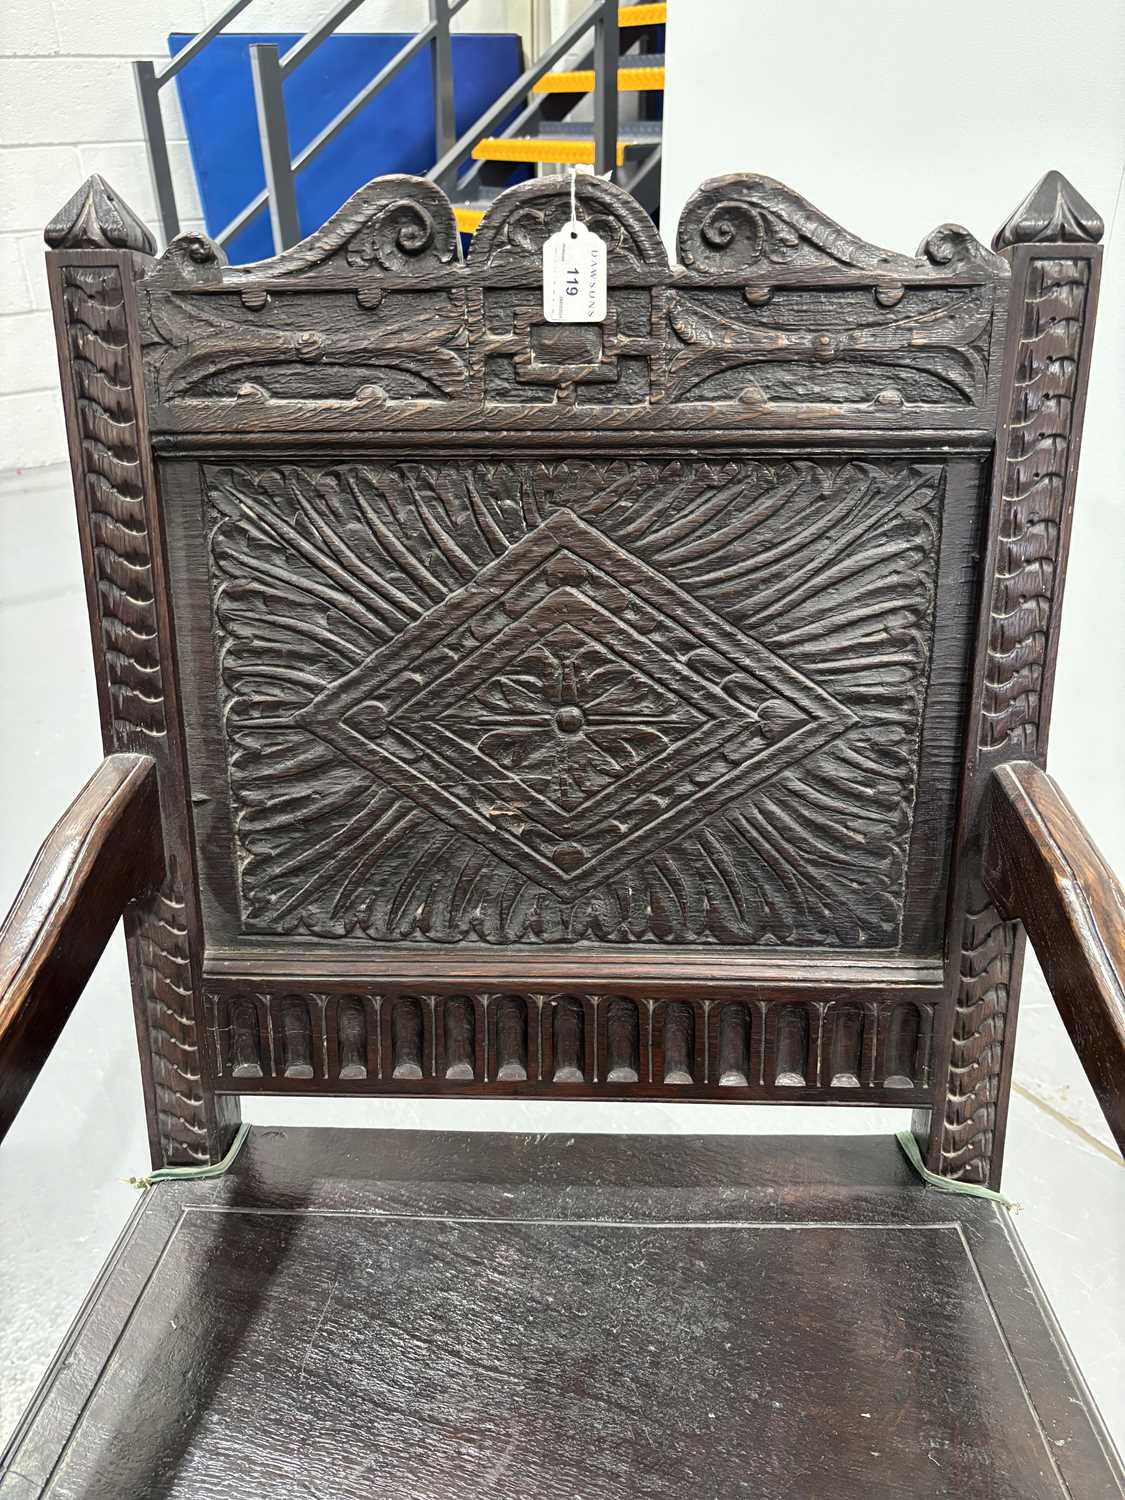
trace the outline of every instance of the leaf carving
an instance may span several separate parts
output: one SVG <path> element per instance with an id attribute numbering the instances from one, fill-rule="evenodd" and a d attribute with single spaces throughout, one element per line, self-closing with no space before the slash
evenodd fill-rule
<path id="1" fill-rule="evenodd" d="M 675 292 L 668 300 L 669 326 L 684 346 L 669 359 L 669 400 L 732 398 L 729 382 L 716 391 L 709 378 L 724 371 L 744 371 L 755 390 L 763 379 L 762 365 L 779 367 L 770 377 L 773 400 L 809 398 L 807 371 L 810 367 L 824 371 L 825 399 L 869 401 L 877 394 L 880 369 L 891 379 L 898 371 L 913 399 L 922 403 L 977 404 L 983 401 L 987 385 L 991 301 L 984 289 L 974 287 L 910 293 L 885 310 L 873 296 L 862 310 L 854 299 L 845 305 L 832 295 L 815 302 L 816 293 L 776 294 L 765 306 L 710 300 L 703 293 Z M 785 365 L 796 367 L 787 378 Z"/>
<path id="2" fill-rule="evenodd" d="M 422 388 L 428 398 L 448 399 L 464 387 L 467 377 L 463 301 L 458 293 L 429 300 L 424 308 L 382 301 L 370 312 L 356 306 L 349 319 L 295 327 L 282 321 L 265 322 L 260 312 L 246 308 L 237 296 L 200 299 L 173 293 L 150 301 L 150 330 L 164 350 L 152 362 L 165 400 L 240 393 L 244 377 L 253 377 L 252 386 L 266 396 L 277 371 L 285 371 L 285 390 L 304 389 L 312 397 L 326 369 L 336 368 L 346 377 L 341 392 L 355 397 L 379 371 L 402 371 L 413 394 Z"/>
<path id="3" fill-rule="evenodd" d="M 244 921 L 250 932 L 411 942 L 639 942 L 894 946 L 901 921 L 922 699 L 931 628 L 941 466 L 742 461 L 725 464 L 659 460 L 647 464 L 411 463 L 207 467 L 211 573 Z"/>

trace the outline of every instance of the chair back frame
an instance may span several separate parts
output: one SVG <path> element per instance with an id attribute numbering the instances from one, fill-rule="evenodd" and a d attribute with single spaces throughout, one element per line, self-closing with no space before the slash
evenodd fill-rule
<path id="1" fill-rule="evenodd" d="M 309 239 L 266 262 L 234 268 L 205 236 L 181 235 L 158 260 L 146 230 L 100 178 L 91 178 L 48 227 L 48 259 L 106 750 L 149 753 L 157 763 L 168 875 L 160 892 L 130 908 L 126 928 L 154 1162 L 212 1162 L 230 1145 L 242 1093 L 417 1094 L 911 1104 L 930 1168 L 975 1182 L 999 1180 L 1023 943 L 984 894 L 976 812 L 987 773 L 1008 759 L 1043 760 L 1100 265 L 1101 220 L 1067 182 L 1049 173 L 986 249 L 958 226 L 941 226 L 912 258 L 867 245 L 770 178 L 742 175 L 707 181 L 684 207 L 673 268 L 651 221 L 627 194 L 594 176 L 578 180 L 577 215 L 608 243 L 609 309 L 604 324 L 548 324 L 541 308 L 541 245 L 570 220 L 569 190 L 558 178 L 524 183 L 495 200 L 463 263 L 450 204 L 431 183 L 404 177 L 373 180 Z"/>

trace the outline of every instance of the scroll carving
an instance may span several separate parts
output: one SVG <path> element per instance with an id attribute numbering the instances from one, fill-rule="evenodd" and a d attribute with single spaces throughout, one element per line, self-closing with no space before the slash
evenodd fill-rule
<path id="1" fill-rule="evenodd" d="M 925 239 L 916 259 L 870 245 L 844 229 L 783 184 L 763 176 L 734 174 L 707 180 L 687 202 L 678 227 L 678 254 L 683 266 L 712 272 L 737 271 L 772 273 L 782 270 L 830 270 L 843 268 L 869 271 L 888 278 L 916 277 L 932 268 L 1002 271 L 1000 260 L 958 225 L 944 225 Z"/>
<path id="2" fill-rule="evenodd" d="M 468 264 L 500 269 L 524 268 L 540 274 L 542 247 L 547 238 L 570 222 L 570 193 L 558 178 L 546 177 L 512 188 L 497 197 L 474 235 Z M 578 219 L 606 243 L 608 263 L 613 270 L 667 269 L 667 255 L 651 218 L 629 194 L 595 176 L 584 173 L 577 178 L 575 208 Z"/>
<path id="3" fill-rule="evenodd" d="M 287 278 L 337 275 L 346 278 L 363 271 L 390 274 L 423 274 L 439 270 L 457 258 L 459 242 L 451 205 L 443 193 L 425 180 L 400 174 L 374 179 L 353 194 L 317 233 L 270 259 L 231 268 L 221 247 L 205 236 L 190 234 L 177 237 L 151 269 L 149 278 L 155 287 L 172 287 L 185 282 L 201 284 L 237 284 L 264 279 L 284 282 Z"/>
<path id="4" fill-rule="evenodd" d="M 898 945 L 932 623 L 942 472 L 940 465 L 848 462 L 415 464 L 206 468 L 215 623 L 244 931 L 386 941 L 771 943 L 893 947 Z M 287 787 L 286 814 L 270 804 L 279 776 Z"/>
<path id="5" fill-rule="evenodd" d="M 100 265 L 64 263 L 59 267 L 59 291 L 73 401 L 73 430 L 81 523 L 86 533 L 95 602 L 107 748 L 152 753 L 161 765 L 167 765 L 168 736 L 155 595 L 121 261 Z M 201 1079 L 200 1051 L 193 1014 L 190 961 L 182 887 L 175 870 L 156 897 L 129 910 L 126 927 L 135 995 L 143 1017 L 151 1060 L 151 1080 L 162 1160 L 167 1163 L 207 1162 L 210 1143 Z M 94 181 L 80 207 L 69 204 L 55 225 L 72 224 L 55 236 L 58 243 L 86 248 L 132 236 L 129 213 Z"/>
<path id="6" fill-rule="evenodd" d="M 212 995 L 214 1042 L 195 1035 L 196 883 L 191 863 L 175 659 L 161 632 L 164 552 L 142 478 L 149 425 L 161 445 L 194 453 L 197 507 L 182 525 L 184 651 L 206 665 L 209 697 L 189 705 L 208 736 L 200 774 L 219 785 L 200 886 L 226 942 L 341 953 L 350 945 L 476 945 L 690 945 L 918 953 L 924 916 L 908 905 L 923 870 L 938 868 L 931 728 L 949 751 L 954 653 L 934 626 L 947 485 L 959 527 L 998 411 L 1009 283 L 1017 277 L 1017 350 L 1007 381 L 984 597 L 987 652 L 969 722 L 968 801 L 976 771 L 1010 755 L 1041 756 L 1096 276 L 1097 215 L 1052 173 L 997 236 L 1000 257 L 955 224 L 936 229 L 913 258 L 867 244 L 770 179 L 748 176 L 706 182 L 684 211 L 674 269 L 651 223 L 625 192 L 590 176 L 579 182 L 577 213 L 609 243 L 608 317 L 600 326 L 552 327 L 541 316 L 541 243 L 571 212 L 565 184 L 537 179 L 498 197 L 462 265 L 450 205 L 433 185 L 401 177 L 372 182 L 302 245 L 254 266 L 231 267 L 206 236 L 183 236 L 153 265 L 146 231 L 97 178 L 51 224 L 108 740 L 158 755 L 174 854 L 169 885 L 130 920 L 129 941 L 166 1160 L 206 1160 L 219 1137 L 207 1080 L 216 1067 L 228 1085 L 547 1088 L 562 1083 L 647 1089 L 905 1090 L 929 1098 L 930 1009 L 617 996 L 322 994 L 249 985 Z M 959 849 L 951 945 L 963 958 L 952 1002 L 954 1062 L 930 1159 L 968 1179 L 995 1175 L 1020 939 L 982 896 L 970 839 Z M 327 436 L 403 433 L 400 457 L 334 458 Z M 771 431 L 772 449 L 726 458 L 721 445 L 740 430 Z M 605 433 L 628 432 L 630 460 L 609 456 Z M 853 436 L 817 459 L 816 433 Z M 260 458 L 278 433 L 292 441 L 278 461 Z M 811 436 L 803 457 L 783 442 L 794 431 Z M 588 432 L 598 437 L 576 453 L 560 440 Z M 515 432 L 534 455 L 503 454 Z"/>

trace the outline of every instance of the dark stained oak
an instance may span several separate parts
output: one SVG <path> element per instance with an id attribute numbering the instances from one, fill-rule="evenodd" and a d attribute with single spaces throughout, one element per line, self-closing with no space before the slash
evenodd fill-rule
<path id="1" fill-rule="evenodd" d="M 154 890 L 164 875 L 155 767 L 150 757 L 121 754 L 107 757 L 46 838 L 0 930 L 0 1140 L 7 1131 L 64 1026 L 116 924 L 129 902 Z"/>
<path id="2" fill-rule="evenodd" d="M 949 931 L 951 1005 L 935 1044 L 940 1055 L 948 1052 L 948 1067 L 929 1117 L 917 1116 L 915 1130 L 928 1133 L 928 1167 L 944 1175 L 997 1187 L 1000 1183 L 1025 940 L 1017 924 L 1003 919 L 984 886 L 980 862 L 980 803 L 990 773 L 999 763 L 1046 755 L 1064 586 L 1100 279 L 1102 220 L 1059 172 L 1048 172 L 998 232 L 993 243 L 1011 263 L 1010 319 L 994 460 L 977 647 L 968 709 Z"/>
<path id="3" fill-rule="evenodd" d="M 630 195 L 591 175 L 577 183 L 577 215 L 607 243 L 608 315 L 601 325 L 552 326 L 541 315 L 541 246 L 571 213 L 566 183 L 539 178 L 497 197 L 462 262 L 450 203 L 432 183 L 399 176 L 369 182 L 308 240 L 264 262 L 235 268 L 206 236 L 181 235 L 156 259 L 147 232 L 100 178 L 90 179 L 48 228 L 49 265 L 106 750 L 151 756 L 167 870 L 126 922 L 154 1164 L 215 1163 L 232 1143 L 242 1093 L 604 1099 L 907 1105 L 931 1169 L 993 1186 L 1000 1178 L 1026 921 L 1106 1112 L 1121 1120 L 1118 891 L 1065 806 L 1029 762 L 1044 760 L 1100 266 L 1101 219 L 1063 177 L 1047 173 L 987 248 L 947 223 L 908 256 L 865 242 L 775 180 L 745 173 L 706 181 L 683 208 L 676 265 Z M 0 1497 L 327 1500 L 355 1497 L 652 1500 L 747 1495 L 763 1500 L 1121 1500 L 1121 1470 L 1000 1205 L 922 1186 L 893 1142 L 255 1131 L 227 1177 L 157 1185 L 144 1199 L 2 1462 Z"/>
<path id="4" fill-rule="evenodd" d="M 127 927 L 153 1157 L 158 1165 L 216 1160 L 231 1141 L 242 1091 L 526 1095 L 910 1104 L 932 1170 L 996 1186 L 1000 1178 L 1023 938 L 988 895 L 980 867 L 981 792 L 997 765 L 1044 753 L 1100 267 L 1102 220 L 1063 176 L 1047 172 L 986 248 L 956 224 L 940 225 L 911 256 L 868 243 L 771 178 L 740 173 L 704 182 L 682 210 L 674 266 L 652 223 L 627 192 L 591 176 L 577 184 L 576 213 L 608 245 L 608 313 L 602 325 L 551 326 L 541 314 L 541 246 L 571 213 L 565 183 L 540 178 L 498 196 L 462 261 L 450 203 L 433 184 L 398 175 L 369 182 L 303 243 L 253 266 L 232 266 L 205 236 L 181 235 L 157 258 L 142 224 L 99 177 L 75 194 L 48 228 L 49 261 L 106 747 L 152 754 L 159 778 L 168 879 Z"/>
<path id="5" fill-rule="evenodd" d="M 1003 765 L 993 774 L 986 809 L 984 872 L 989 891 L 1006 916 L 1020 920 L 1026 929 L 1063 1020 L 1120 1148 L 1125 1152 L 1125 893 L 1054 780 L 1033 762 Z"/>
<path id="6" fill-rule="evenodd" d="M 153 247 L 147 230 L 101 178 L 93 176 L 47 227 L 48 270 L 105 751 L 151 755 L 158 768 L 166 877 L 146 902 L 133 904 L 126 916 L 125 932 L 153 1165 L 197 1164 L 222 1157 L 238 1123 L 237 1100 L 216 1101 L 207 1084 L 200 1034 L 195 873 L 189 837 L 190 807 L 184 782 L 177 681 L 153 462 L 145 412 L 134 278 Z"/>
<path id="7" fill-rule="evenodd" d="M 366 1500 L 373 1496 L 460 1500 L 683 1500 L 687 1496 L 857 1500 L 1115 1500 L 1121 1473 L 1000 1206 L 925 1189 L 890 1139 L 545 1136 L 255 1129 L 229 1176 L 213 1183 L 161 1183 L 151 1190 L 8 1454 L 2 1499 L 99 1500 L 122 1497 Z"/>

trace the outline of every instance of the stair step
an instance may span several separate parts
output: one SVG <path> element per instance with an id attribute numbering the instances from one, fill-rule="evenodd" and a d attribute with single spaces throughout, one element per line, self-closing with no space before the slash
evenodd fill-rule
<path id="1" fill-rule="evenodd" d="M 453 205 L 456 225 L 460 233 L 471 234 L 475 232 L 488 209 L 490 202 L 486 200 Z"/>
<path id="2" fill-rule="evenodd" d="M 665 24 L 667 18 L 667 3 L 642 3 L 622 6 L 619 11 L 619 27 Z"/>
<path id="3" fill-rule="evenodd" d="M 595 144 L 589 134 L 590 124 L 581 127 L 585 133 L 584 137 L 569 132 L 532 137 L 504 137 L 483 139 L 474 149 L 471 156 L 478 161 L 569 164 L 595 164 Z M 649 149 L 660 139 L 659 133 L 634 133 L 630 130 L 619 134 L 617 146 L 617 166 Z"/>
<path id="4" fill-rule="evenodd" d="M 618 69 L 618 88 L 620 92 L 662 91 L 665 86 L 664 55 L 639 55 Z M 596 73 L 591 69 L 566 72 L 548 73 L 533 86 L 533 93 L 586 93 L 594 91 Z"/>

